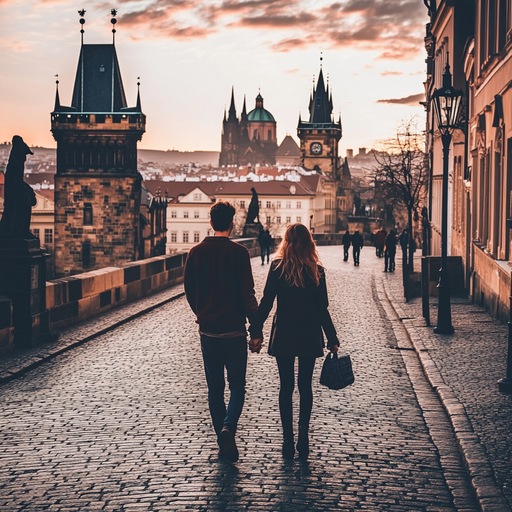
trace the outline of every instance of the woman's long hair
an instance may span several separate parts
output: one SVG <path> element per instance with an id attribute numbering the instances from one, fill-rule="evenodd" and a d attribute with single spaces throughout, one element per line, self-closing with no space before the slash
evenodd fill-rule
<path id="1" fill-rule="evenodd" d="M 297 223 L 289 226 L 286 230 L 282 241 L 278 248 L 276 256 L 277 264 L 277 268 L 281 268 L 281 273 L 285 278 L 288 284 L 304 288 L 305 284 L 304 275 L 307 274 L 318 287 L 320 280 L 320 272 L 318 267 L 319 261 L 319 256 L 314 241 L 310 232 L 303 224 Z"/>

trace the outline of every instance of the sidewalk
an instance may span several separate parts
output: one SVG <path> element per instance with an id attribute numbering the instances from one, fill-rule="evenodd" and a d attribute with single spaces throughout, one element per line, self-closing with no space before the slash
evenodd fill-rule
<path id="1" fill-rule="evenodd" d="M 503 512 L 511 510 L 512 504 L 512 396 L 499 393 L 497 381 L 506 375 L 508 328 L 464 297 L 452 297 L 452 323 L 455 331 L 454 335 L 436 335 L 433 331 L 437 321 L 437 297 L 431 297 L 430 302 L 431 327 L 427 327 L 422 315 L 421 297 L 405 302 L 400 268 L 393 274 L 382 274 L 385 292 L 406 329 L 417 353 L 427 377 L 440 398 L 449 416 L 474 487 L 483 509 Z"/>

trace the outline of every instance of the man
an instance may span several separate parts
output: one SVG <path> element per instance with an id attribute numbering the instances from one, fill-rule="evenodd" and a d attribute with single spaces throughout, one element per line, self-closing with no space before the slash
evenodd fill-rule
<path id="1" fill-rule="evenodd" d="M 344 262 L 347 262 L 349 257 L 349 250 L 351 243 L 352 238 L 349 232 L 349 230 L 348 229 L 344 235 L 343 234 L 342 240 L 342 244 L 344 248 Z"/>
<path id="2" fill-rule="evenodd" d="M 382 257 L 384 253 L 385 239 L 386 241 L 387 234 L 386 230 L 383 228 L 377 232 L 375 236 L 375 240 L 376 252 L 377 257 Z"/>
<path id="3" fill-rule="evenodd" d="M 235 434 L 244 403 L 247 359 L 247 342 L 246 317 L 251 322 L 251 337 L 250 348 L 252 352 L 260 352 L 262 337 L 261 329 L 253 328 L 252 324 L 258 326 L 257 315 L 258 306 L 255 296 L 249 253 L 244 247 L 230 240 L 229 236 L 233 227 L 234 207 L 226 202 L 218 202 L 210 208 L 210 223 L 215 232 L 215 236 L 206 238 L 190 250 L 185 266 L 184 279 L 185 293 L 190 306 L 196 315 L 201 339 L 201 346 L 208 389 L 209 408 L 219 447 L 219 454 L 234 463 L 238 460 L 238 451 L 235 440 Z M 224 399 L 225 380 L 224 369 L 226 369 L 230 392 L 230 397 L 227 409 Z"/>
<path id="4" fill-rule="evenodd" d="M 364 246 L 364 240 L 358 230 L 356 230 L 352 238 L 353 254 L 354 264 L 355 266 L 359 266 L 359 261 L 361 248 Z"/>
<path id="5" fill-rule="evenodd" d="M 262 229 L 258 237 L 258 241 L 260 246 L 260 252 L 262 264 L 263 266 L 265 263 L 265 254 L 267 258 L 267 263 L 269 263 L 270 245 L 270 235 L 268 230 L 266 231 Z"/>

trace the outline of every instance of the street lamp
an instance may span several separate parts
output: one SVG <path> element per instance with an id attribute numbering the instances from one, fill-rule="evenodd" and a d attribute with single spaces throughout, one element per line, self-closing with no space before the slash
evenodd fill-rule
<path id="1" fill-rule="evenodd" d="M 457 128 L 458 118 L 462 99 L 464 92 L 454 89 L 452 85 L 452 78 L 447 54 L 447 60 L 441 88 L 435 90 L 432 96 L 437 123 L 443 146 L 443 170 L 442 193 L 442 214 L 441 237 L 441 262 L 440 275 L 438 287 L 439 291 L 438 314 L 437 328 L 433 329 L 435 333 L 444 334 L 452 334 L 454 331 L 451 320 L 451 312 L 449 282 L 449 273 L 447 265 L 447 248 L 448 228 L 447 224 L 448 210 L 448 159 L 453 130 Z"/>

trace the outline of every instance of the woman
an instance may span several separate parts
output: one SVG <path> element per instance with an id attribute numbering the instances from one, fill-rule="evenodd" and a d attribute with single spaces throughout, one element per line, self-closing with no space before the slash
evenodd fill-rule
<path id="1" fill-rule="evenodd" d="M 285 458 L 293 458 L 295 450 L 294 443 L 292 409 L 292 398 L 295 376 L 294 366 L 296 356 L 298 360 L 298 387 L 300 396 L 299 433 L 297 447 L 299 458 L 306 460 L 309 454 L 309 442 L 308 433 L 313 400 L 312 389 L 312 377 L 316 358 L 323 356 L 324 348 L 323 328 L 328 340 L 328 348 L 334 353 L 338 351 L 339 342 L 328 309 L 328 302 L 324 270 L 319 264 L 319 258 L 314 241 L 308 229 L 303 224 L 293 224 L 288 227 L 270 269 L 259 310 L 261 325 L 266 320 L 277 295 L 277 311 L 274 317 L 268 350 L 269 354 L 276 358 L 280 379 L 279 407 L 283 429 L 283 442 L 282 453 Z"/>

